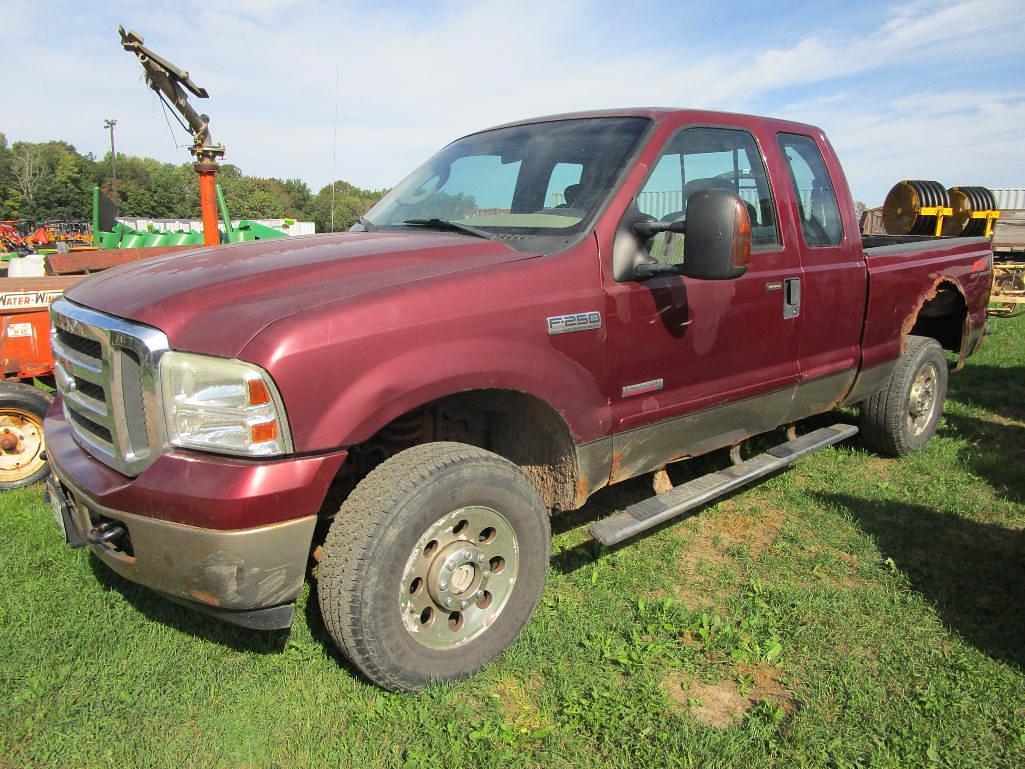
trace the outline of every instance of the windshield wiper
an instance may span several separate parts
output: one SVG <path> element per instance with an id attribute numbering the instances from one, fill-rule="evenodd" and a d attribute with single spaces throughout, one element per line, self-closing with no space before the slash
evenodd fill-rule
<path id="1" fill-rule="evenodd" d="M 363 227 L 366 232 L 372 232 L 377 229 L 377 225 L 371 222 L 363 216 L 358 216 L 357 223 Z"/>
<path id="2" fill-rule="evenodd" d="M 458 232 L 463 234 L 486 239 L 495 239 L 495 235 L 474 227 L 449 220 L 438 218 L 416 218 L 404 220 L 404 224 L 417 226 L 444 231 Z"/>

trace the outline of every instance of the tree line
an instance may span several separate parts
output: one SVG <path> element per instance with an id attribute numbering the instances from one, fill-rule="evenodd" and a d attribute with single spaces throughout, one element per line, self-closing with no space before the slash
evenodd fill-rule
<path id="1" fill-rule="evenodd" d="M 61 140 L 38 143 L 16 141 L 10 144 L 0 132 L 0 220 L 58 221 L 91 219 L 91 189 L 98 184 L 106 194 L 111 195 L 111 153 L 102 158 L 80 153 L 70 144 Z M 159 218 L 200 218 L 197 178 L 190 162 L 177 165 L 149 158 L 117 153 L 117 201 L 120 215 Z M 303 180 L 268 178 L 246 175 L 235 165 L 222 163 L 218 177 L 232 218 L 289 218 L 315 222 L 318 233 L 331 230 L 332 189 L 329 183 L 315 194 Z M 344 181 L 336 181 L 334 193 L 334 230 L 346 230 L 387 191 L 363 189 Z"/>

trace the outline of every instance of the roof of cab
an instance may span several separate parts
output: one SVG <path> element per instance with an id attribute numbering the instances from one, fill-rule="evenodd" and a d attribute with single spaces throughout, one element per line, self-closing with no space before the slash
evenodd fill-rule
<path id="1" fill-rule="evenodd" d="M 660 122 L 670 118 L 679 123 L 712 124 L 723 123 L 740 125 L 753 124 L 770 125 L 781 131 L 790 131 L 802 133 L 821 133 L 821 129 L 808 124 L 768 117 L 739 113 L 707 110 L 664 107 L 637 107 L 582 111 L 541 116 L 514 121 L 494 126 L 484 130 L 547 122 L 577 119 L 608 117 L 639 117 L 651 119 Z"/>

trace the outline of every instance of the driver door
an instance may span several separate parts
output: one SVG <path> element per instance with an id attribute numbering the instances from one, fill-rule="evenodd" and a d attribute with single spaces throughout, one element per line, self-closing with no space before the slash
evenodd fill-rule
<path id="1" fill-rule="evenodd" d="M 789 408 L 798 380 L 797 346 L 800 317 L 788 304 L 786 287 L 801 279 L 800 253 L 783 243 L 773 194 L 756 137 L 746 130 L 722 127 L 685 127 L 668 140 L 636 200 L 639 210 L 656 219 L 671 221 L 685 217 L 688 197 L 699 190 L 717 187 L 733 191 L 746 203 L 752 224 L 753 246 L 748 271 L 737 280 L 705 281 L 670 275 L 646 280 L 607 281 L 614 460 L 612 482 L 661 467 L 667 462 L 728 445 L 780 425 Z M 684 235 L 662 234 L 645 244 L 649 253 L 660 262 L 679 264 L 683 258 Z"/>

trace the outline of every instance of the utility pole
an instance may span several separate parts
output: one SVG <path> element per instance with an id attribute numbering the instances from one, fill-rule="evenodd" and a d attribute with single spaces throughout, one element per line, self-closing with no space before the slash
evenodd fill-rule
<path id="1" fill-rule="evenodd" d="M 116 119 L 106 119 L 103 126 L 109 130 L 110 136 L 112 170 L 112 199 L 117 200 L 117 185 L 116 162 L 116 157 L 114 139 L 114 130 L 117 123 Z"/>

